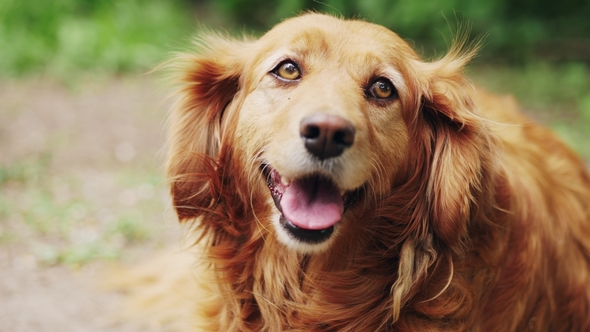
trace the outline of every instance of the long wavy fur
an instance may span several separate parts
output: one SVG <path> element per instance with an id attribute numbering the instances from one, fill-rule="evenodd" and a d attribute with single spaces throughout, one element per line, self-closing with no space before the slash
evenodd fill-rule
<path id="1" fill-rule="evenodd" d="M 223 331 L 519 331 L 526 329 L 541 331 L 581 331 L 590 329 L 590 180 L 580 161 L 544 129 L 522 121 L 527 138 L 543 142 L 539 145 L 523 141 L 507 148 L 521 149 L 526 162 L 501 153 L 509 142 L 498 140 L 497 129 L 481 116 L 473 96 L 477 90 L 463 75 L 463 68 L 475 54 L 476 47 L 466 48 L 460 39 L 442 59 L 427 63 L 410 54 L 403 72 L 415 80 L 407 82 L 412 98 L 402 101 L 408 130 L 408 159 L 387 187 L 393 188 L 385 195 L 372 190 L 370 182 L 361 192 L 349 218 L 360 221 L 339 233 L 339 241 L 325 253 L 314 255 L 295 253 L 281 246 L 267 222 L 273 215 L 265 182 L 255 164 L 257 155 L 248 156 L 251 165 L 245 165 L 234 134 L 240 107 L 250 88 L 243 76 L 252 74 L 251 65 L 259 46 L 256 40 L 211 36 L 202 41 L 206 47 L 197 54 L 181 55 L 173 62 L 177 67 L 180 98 L 171 115 L 171 141 L 168 168 L 174 204 L 180 220 L 195 223 L 211 278 L 206 279 L 216 296 L 202 303 L 197 325 L 202 329 Z M 510 101 L 495 102 L 483 101 L 510 109 Z M 567 241 L 573 248 L 561 246 L 558 241 Z M 556 150 L 559 157 L 545 157 Z M 380 174 L 388 171 L 375 164 Z"/>

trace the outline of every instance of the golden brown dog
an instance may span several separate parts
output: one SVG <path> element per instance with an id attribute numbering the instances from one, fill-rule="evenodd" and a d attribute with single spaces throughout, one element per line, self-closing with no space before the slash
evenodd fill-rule
<path id="1" fill-rule="evenodd" d="M 356 20 L 347 21 L 318 14 L 307 14 L 279 24 L 258 40 L 238 40 L 216 36 L 204 38 L 201 53 L 185 55 L 175 61 L 181 75 L 180 99 L 171 117 L 171 141 L 168 169 L 175 208 L 181 221 L 193 221 L 204 255 L 204 266 L 196 281 L 208 297 L 193 296 L 202 307 L 196 312 L 197 329 L 224 331 L 590 331 L 590 178 L 582 162 L 550 132 L 522 115 L 511 97 L 496 97 L 472 86 L 461 72 L 475 52 L 456 46 L 439 61 L 425 62 L 399 36 L 380 26 Z"/>

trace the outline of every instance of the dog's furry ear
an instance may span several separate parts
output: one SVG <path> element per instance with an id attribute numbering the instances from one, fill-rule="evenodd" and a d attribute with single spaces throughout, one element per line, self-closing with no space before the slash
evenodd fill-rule
<path id="1" fill-rule="evenodd" d="M 425 144 L 429 155 L 430 171 L 428 175 L 427 194 L 428 220 L 437 238 L 456 250 L 467 234 L 467 227 L 482 190 L 484 170 L 490 151 L 486 151 L 488 147 L 488 136 L 483 123 L 477 115 L 472 97 L 476 90 L 463 74 L 464 67 L 475 54 L 476 49 L 462 51 L 462 44 L 458 44 L 442 59 L 428 63 L 420 63 L 419 68 L 426 80 L 423 84 L 421 114 L 430 129 L 430 136 Z"/>
<path id="2" fill-rule="evenodd" d="M 413 123 L 417 126 L 413 132 L 417 135 L 412 139 L 421 153 L 416 154 L 418 176 L 425 200 L 418 204 L 416 216 L 418 223 L 422 223 L 422 230 L 406 239 L 401 249 L 397 281 L 392 287 L 393 319 L 398 320 L 404 301 L 415 295 L 416 289 L 427 278 L 430 269 L 438 267 L 432 265 L 438 260 L 448 260 L 450 275 L 447 283 L 431 300 L 440 296 L 445 292 L 453 278 L 452 252 L 459 255 L 463 254 L 469 221 L 473 213 L 473 209 L 481 198 L 486 164 L 487 133 L 483 131 L 483 124 L 477 115 L 472 97 L 475 90 L 463 74 L 464 67 L 476 52 L 461 52 L 461 47 L 454 47 L 443 59 L 433 62 L 415 61 L 416 81 L 419 112 Z"/>
<path id="3" fill-rule="evenodd" d="M 167 172 L 171 182 L 171 192 L 174 204 L 180 220 L 193 218 L 201 214 L 202 210 L 211 204 L 211 198 L 209 194 L 210 175 L 215 169 L 222 139 L 221 123 L 225 109 L 240 89 L 240 79 L 246 66 L 249 42 L 234 40 L 217 36 L 211 36 L 202 38 L 198 46 L 201 51 L 197 54 L 181 54 L 169 63 L 177 75 L 178 89 L 176 93 L 178 100 L 172 111 L 169 124 L 170 128 L 169 151 L 167 163 Z"/>

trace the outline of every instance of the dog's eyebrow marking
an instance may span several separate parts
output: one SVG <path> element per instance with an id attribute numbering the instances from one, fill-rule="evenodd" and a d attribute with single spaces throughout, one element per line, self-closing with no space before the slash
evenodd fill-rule
<path id="1" fill-rule="evenodd" d="M 267 72 L 273 69 L 281 62 L 289 59 L 295 61 L 304 72 L 307 63 L 313 62 L 312 58 L 321 57 L 326 57 L 330 55 L 330 45 L 327 34 L 322 30 L 317 28 L 311 28 L 307 30 L 296 34 L 289 38 L 281 48 L 273 50 L 268 49 L 266 50 L 269 54 L 264 61 L 258 62 Z"/>
<path id="2" fill-rule="evenodd" d="M 387 58 L 372 52 L 358 52 L 343 59 L 344 63 L 340 66 L 347 69 L 349 75 L 358 81 L 366 84 L 375 78 L 382 77 L 389 79 L 398 91 L 406 91 L 406 85 L 403 76 L 399 70 L 389 62 Z M 365 71 L 359 71 L 359 62 L 365 65 L 361 66 L 368 69 Z"/>
<path id="3" fill-rule="evenodd" d="M 323 56 L 329 55 L 330 51 L 330 44 L 328 40 L 328 37 L 323 29 L 311 28 L 294 35 L 292 39 L 293 51 L 299 56 L 303 58 L 307 58 L 318 55 Z"/>

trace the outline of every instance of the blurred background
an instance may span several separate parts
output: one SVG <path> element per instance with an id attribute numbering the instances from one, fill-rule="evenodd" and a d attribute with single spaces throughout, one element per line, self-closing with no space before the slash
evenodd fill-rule
<path id="1" fill-rule="evenodd" d="M 586 159 L 590 159 L 590 0 L 478 0 L 413 1 L 409 0 L 296 0 L 271 2 L 259 0 L 94 0 L 0 0 L 0 299 L 0 331 L 133 330 L 127 325 L 109 322 L 105 317 L 118 300 L 117 295 L 101 293 L 94 287 L 105 262 L 133 263 L 177 242 L 179 230 L 169 204 L 163 173 L 164 122 L 168 104 L 160 73 L 147 74 L 152 68 L 175 51 L 190 49 L 191 38 L 203 28 L 259 35 L 283 19 L 306 10 L 315 10 L 348 17 L 358 17 L 387 26 L 409 41 L 426 59 L 443 55 L 458 26 L 470 26 L 473 38 L 484 37 L 484 48 L 467 71 L 476 83 L 494 92 L 514 94 L 531 117 L 553 128 Z"/>

